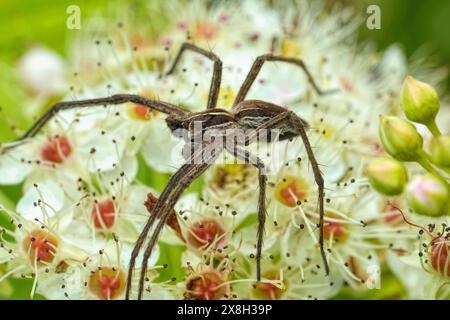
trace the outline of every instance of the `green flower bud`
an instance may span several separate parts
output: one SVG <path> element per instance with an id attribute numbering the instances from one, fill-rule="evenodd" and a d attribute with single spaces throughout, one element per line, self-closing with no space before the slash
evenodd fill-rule
<path id="1" fill-rule="evenodd" d="M 439 166 L 450 168 L 450 136 L 437 136 L 439 137 L 434 137 L 431 141 L 430 145 L 431 159 L 433 163 Z"/>
<path id="2" fill-rule="evenodd" d="M 416 161 L 419 157 L 418 153 L 422 147 L 423 140 L 417 131 L 414 125 L 398 117 L 390 116 L 381 116 L 380 118 L 379 135 L 385 149 L 391 156 L 400 161 Z"/>
<path id="3" fill-rule="evenodd" d="M 449 191 L 443 181 L 430 174 L 417 176 L 407 185 L 406 198 L 410 207 L 417 213 L 422 215 L 438 217 L 447 213 L 449 202 Z"/>
<path id="4" fill-rule="evenodd" d="M 401 93 L 401 100 L 403 111 L 408 119 L 414 122 L 428 125 L 434 122 L 436 115 L 439 111 L 440 105 L 439 97 L 433 87 L 423 82 L 417 80 L 410 76 L 406 76 Z"/>
<path id="5" fill-rule="evenodd" d="M 370 183 L 375 190 L 382 194 L 391 196 L 401 194 L 408 179 L 407 172 L 402 163 L 396 160 L 386 157 L 381 157 L 373 160 L 365 167 L 365 172 L 369 179 Z"/>

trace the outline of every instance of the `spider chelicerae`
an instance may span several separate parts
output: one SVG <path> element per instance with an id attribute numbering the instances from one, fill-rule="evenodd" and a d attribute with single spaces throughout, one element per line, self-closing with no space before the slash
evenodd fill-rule
<path id="1" fill-rule="evenodd" d="M 133 274 L 136 260 L 150 231 L 159 217 L 159 220 L 147 244 L 144 254 L 139 282 L 138 299 L 142 298 L 147 269 L 147 263 L 160 233 L 170 216 L 177 201 L 190 184 L 204 173 L 219 156 L 219 152 L 211 152 L 211 145 L 216 145 L 236 130 L 246 130 L 244 139 L 236 139 L 231 143 L 219 143 L 221 148 L 240 160 L 250 163 L 257 168 L 259 183 L 257 244 L 256 249 L 257 281 L 261 281 L 261 259 L 266 212 L 265 207 L 266 184 L 265 165 L 258 157 L 251 154 L 245 147 L 264 130 L 278 130 L 280 141 L 300 136 L 302 140 L 313 171 L 318 190 L 319 213 L 320 217 L 318 227 L 320 229 L 319 246 L 326 274 L 330 272 L 324 248 L 323 226 L 324 222 L 324 181 L 307 135 L 308 126 L 307 122 L 285 107 L 258 100 L 245 100 L 246 96 L 266 61 L 287 63 L 300 67 L 305 73 L 310 84 L 320 96 L 336 90 L 323 91 L 318 87 L 303 61 L 299 59 L 267 54 L 257 57 L 238 92 L 230 112 L 216 107 L 222 78 L 222 62 L 215 54 L 189 43 L 183 43 L 166 75 L 173 74 L 185 51 L 190 51 L 202 55 L 213 62 L 213 70 L 206 110 L 201 112 L 192 112 L 170 103 L 157 100 L 152 100 L 135 94 L 118 94 L 102 98 L 62 102 L 56 104 L 34 123 L 32 127 L 21 137 L 14 142 L 19 142 L 35 136 L 57 112 L 70 109 L 123 104 L 129 102 L 144 106 L 151 110 L 156 110 L 167 115 L 165 120 L 172 133 L 182 128 L 191 134 L 186 144 L 191 153 L 185 158 L 185 162 L 170 179 L 154 206 L 151 214 L 136 242 L 130 258 L 126 289 L 126 299 L 130 298 Z M 209 130 L 215 139 L 210 139 L 206 143 L 200 136 L 200 143 L 194 143 L 193 136 L 198 135 L 194 129 L 199 123 L 202 137 Z M 15 147 L 15 143 L 3 148 L 3 152 Z"/>

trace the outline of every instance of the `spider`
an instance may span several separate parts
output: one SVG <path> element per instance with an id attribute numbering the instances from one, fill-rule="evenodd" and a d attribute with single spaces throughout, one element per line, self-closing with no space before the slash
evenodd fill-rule
<path id="1" fill-rule="evenodd" d="M 302 60 L 269 54 L 265 54 L 257 57 L 239 90 L 230 111 L 216 108 L 222 76 L 222 63 L 218 56 L 193 44 L 183 43 L 166 75 L 173 74 L 184 53 L 188 51 L 201 55 L 213 62 L 213 70 L 206 110 L 194 113 L 167 102 L 149 99 L 133 94 L 117 94 L 107 97 L 57 103 L 39 119 L 34 124 L 24 135 L 14 142 L 20 142 L 36 135 L 59 111 L 71 109 L 123 104 L 129 102 L 145 106 L 150 110 L 156 110 L 167 115 L 165 121 L 172 132 L 184 128 L 193 134 L 193 126 L 198 123 L 206 130 L 215 130 L 218 139 L 223 139 L 226 130 L 246 129 L 248 133 L 243 142 L 235 142 L 232 146 L 224 144 L 223 149 L 230 154 L 256 167 L 259 181 L 256 269 L 256 276 L 258 283 L 261 279 L 261 259 L 266 212 L 265 207 L 266 183 L 267 179 L 264 173 L 265 164 L 244 148 L 262 131 L 276 129 L 280 131 L 279 140 L 284 140 L 299 136 L 303 141 L 313 172 L 317 186 L 320 217 L 318 227 L 320 231 L 319 244 L 326 275 L 330 273 L 324 246 L 323 226 L 324 222 L 324 181 L 307 136 L 308 123 L 287 108 L 260 100 L 245 100 L 246 96 L 265 62 L 284 62 L 301 68 L 315 91 L 320 95 L 328 94 L 337 90 L 322 91 L 317 85 L 308 69 Z M 205 154 L 205 150 L 214 142 L 190 145 L 192 151 L 191 155 L 169 180 L 156 203 L 150 216 L 136 242 L 130 258 L 125 299 L 130 299 L 133 274 L 136 261 L 150 230 L 159 217 L 158 222 L 144 252 L 139 282 L 138 299 L 142 299 L 148 261 L 160 233 L 170 216 L 177 201 L 190 184 L 204 173 L 218 157 L 217 153 L 208 154 L 206 159 L 198 161 Z M 4 151 L 17 145 L 4 146 Z"/>

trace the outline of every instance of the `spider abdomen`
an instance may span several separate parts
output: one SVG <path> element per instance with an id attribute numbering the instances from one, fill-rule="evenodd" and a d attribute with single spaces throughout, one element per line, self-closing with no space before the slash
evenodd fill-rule
<path id="1" fill-rule="evenodd" d="M 235 118 L 240 128 L 247 129 L 255 129 L 259 128 L 281 114 L 284 114 L 290 112 L 291 117 L 295 117 L 295 120 L 300 121 L 306 129 L 310 127 L 307 122 L 285 108 L 277 105 L 257 100 L 246 100 L 237 105 L 236 109 Z M 298 129 L 289 121 L 281 121 L 265 128 L 268 131 L 272 131 L 272 134 L 268 132 L 267 137 L 270 137 L 276 134 L 279 140 L 289 139 L 299 135 Z"/>

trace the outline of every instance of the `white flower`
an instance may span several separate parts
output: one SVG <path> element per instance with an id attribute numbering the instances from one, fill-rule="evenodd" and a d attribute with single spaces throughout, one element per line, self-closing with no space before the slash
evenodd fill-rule
<path id="1" fill-rule="evenodd" d="M 45 279 L 52 279 L 62 272 L 70 265 L 80 263 L 89 256 L 88 254 L 80 248 L 70 243 L 65 237 L 64 231 L 67 230 L 67 225 L 61 223 L 65 214 L 70 214 L 70 207 L 55 213 L 53 217 L 46 216 L 45 221 L 37 219 L 33 220 L 29 220 L 25 219 L 13 212 L 9 211 L 7 212 L 12 218 L 11 223 L 17 228 L 14 233 L 3 229 L 1 234 L 3 241 L 0 245 L 2 251 L 2 263 L 7 263 L 8 270 L 1 279 L 11 276 L 35 279 L 29 296 L 33 297 L 37 289 L 39 290 L 39 283 Z M 4 240 L 4 234 L 15 237 L 15 242 L 12 242 Z"/>
<path id="2" fill-rule="evenodd" d="M 38 292 L 40 292 L 50 299 L 64 299 L 81 300 L 85 299 L 110 300 L 123 299 L 125 292 L 126 285 L 127 265 L 133 247 L 117 240 L 111 240 L 106 242 L 103 247 L 96 252 L 92 252 L 82 263 L 70 267 L 63 273 L 51 278 L 46 279 L 40 283 Z M 161 285 L 155 284 L 152 288 L 145 291 L 142 299 L 172 299 L 172 295 L 168 289 Z M 158 275 L 157 269 L 151 262 L 148 273 L 148 280 L 154 280 Z M 141 273 L 137 270 L 134 278 Z"/>
<path id="3" fill-rule="evenodd" d="M 45 96 L 59 94 L 65 91 L 68 86 L 66 76 L 66 66 L 64 60 L 56 53 L 48 49 L 41 47 L 35 47 L 28 50 L 19 60 L 18 65 L 19 76 L 26 86 L 35 94 Z"/>
<path id="4" fill-rule="evenodd" d="M 62 184 L 74 182 L 80 177 L 86 180 L 91 172 L 123 170 L 126 168 L 130 170 L 129 175 L 131 179 L 136 172 L 135 165 L 126 162 L 136 160 L 128 159 L 125 155 L 125 149 L 127 144 L 126 125 L 122 124 L 108 131 L 100 125 L 87 126 L 82 122 L 86 120 L 81 113 L 70 117 L 66 112 L 62 112 L 50 122 L 48 131 L 41 133 L 36 136 L 17 143 L 13 143 L 4 145 L 5 150 L 0 155 L 0 184 L 18 184 L 25 180 L 28 185 L 41 181 L 50 177 Z"/>

